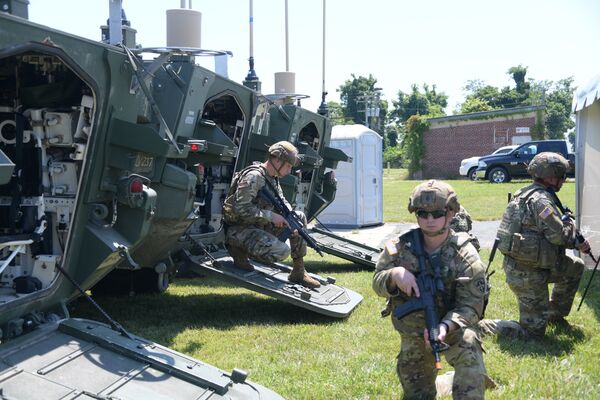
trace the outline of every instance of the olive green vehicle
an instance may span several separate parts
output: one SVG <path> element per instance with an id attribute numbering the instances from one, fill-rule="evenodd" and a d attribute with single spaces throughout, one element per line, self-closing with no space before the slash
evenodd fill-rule
<path id="1" fill-rule="evenodd" d="M 363 300 L 359 294 L 335 284 L 335 278 L 316 276 L 324 285 L 312 291 L 287 281 L 287 265 L 256 265 L 256 271 L 249 274 L 234 267 L 223 246 L 222 203 L 234 173 L 255 160 L 264 160 L 269 144 L 286 139 L 298 146 L 303 160 L 298 173 L 281 182 L 287 198 L 312 220 L 335 198 L 335 181 L 330 170 L 348 158 L 340 151 L 328 147 L 331 129 L 328 119 L 284 101 L 272 101 L 252 90 L 194 64 L 194 56 L 221 53 L 171 48 L 136 50 L 87 40 L 0 12 L 0 359 L 0 393 L 3 399 L 118 399 L 281 398 L 275 392 L 247 380 L 245 371 L 226 372 L 128 333 L 106 314 L 107 323 L 69 318 L 67 304 L 87 290 L 99 293 L 117 291 L 120 286 L 136 290 L 164 291 L 178 266 L 184 265 L 193 271 L 213 274 L 313 311 L 340 318 L 346 316 Z M 141 52 L 155 54 L 152 60 L 142 60 Z"/>

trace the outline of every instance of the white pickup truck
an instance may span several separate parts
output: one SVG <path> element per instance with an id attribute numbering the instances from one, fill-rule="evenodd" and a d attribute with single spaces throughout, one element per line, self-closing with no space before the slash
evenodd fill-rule
<path id="1" fill-rule="evenodd" d="M 471 180 L 476 180 L 476 175 L 475 173 L 477 169 L 479 160 L 482 157 L 470 157 L 462 160 L 459 169 L 459 175 L 468 177 Z M 517 147 L 517 145 L 507 145 L 499 148 L 491 154 L 503 154 L 507 153 L 511 151 Z"/>

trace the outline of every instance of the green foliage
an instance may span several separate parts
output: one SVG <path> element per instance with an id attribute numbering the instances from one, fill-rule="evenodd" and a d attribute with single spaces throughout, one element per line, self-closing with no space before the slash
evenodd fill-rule
<path id="1" fill-rule="evenodd" d="M 390 146 L 392 145 L 386 147 L 383 153 L 383 160 L 385 168 L 389 165 L 390 167 L 397 168 L 401 167 L 403 162 L 403 155 L 402 148 L 398 146 Z"/>
<path id="2" fill-rule="evenodd" d="M 552 90 L 546 96 L 546 110 L 545 127 L 549 139 L 563 139 L 566 132 L 576 126 L 571 113 L 571 106 L 575 88 L 571 86 L 574 78 L 570 77 L 565 79 L 560 80 L 553 85 Z"/>
<path id="3" fill-rule="evenodd" d="M 512 76 L 515 82 L 516 86 L 516 90 L 518 93 L 526 95 L 530 88 L 530 84 L 525 81 L 525 77 L 528 68 L 524 67 L 520 64 L 519 66 L 509 68 L 507 73 Z"/>
<path id="4" fill-rule="evenodd" d="M 421 164 L 425 149 L 423 141 L 423 134 L 428 129 L 429 125 L 426 117 L 417 115 L 413 115 L 406 121 L 406 133 L 404 136 L 402 144 L 403 153 L 405 157 L 405 164 L 411 177 L 423 169 Z"/>
<path id="5" fill-rule="evenodd" d="M 342 104 L 342 108 L 345 119 L 351 120 L 355 123 L 367 126 L 365 111 L 365 103 L 361 101 L 361 96 L 368 94 L 377 94 L 376 86 L 377 80 L 370 73 L 368 77 L 361 76 L 357 77 L 353 74 L 351 74 L 352 79 L 345 81 L 336 91 L 340 93 L 340 97 Z M 385 126 L 385 122 L 387 118 L 387 102 L 379 100 L 378 105 L 380 110 L 378 122 L 379 126 Z"/>
<path id="6" fill-rule="evenodd" d="M 423 84 L 423 92 L 421 92 L 416 84 L 412 84 L 412 93 L 408 94 L 401 91 L 398 92 L 398 99 L 393 102 L 394 109 L 390 114 L 397 124 L 402 124 L 408 120 L 412 115 L 427 115 L 430 117 L 445 116 L 444 109 L 447 105 L 448 96 L 443 92 L 438 93 L 436 89 L 436 85 L 432 85 L 431 89 L 427 84 Z"/>
<path id="7" fill-rule="evenodd" d="M 487 221 L 500 220 L 506 206 L 508 193 L 514 193 L 531 182 L 530 180 L 514 180 L 509 183 L 501 184 L 492 184 L 487 181 L 472 181 L 465 179 L 445 180 L 456 190 L 460 202 L 469 212 L 475 221 Z M 408 197 L 415 186 L 422 181 L 416 180 L 407 180 L 406 169 L 391 169 L 385 171 L 383 188 L 384 192 L 384 222 L 396 222 L 411 223 L 415 222 L 415 216 L 407 212 Z M 573 210 L 575 206 L 575 184 L 574 180 L 568 180 L 564 185 L 559 194 L 562 202 Z"/>
<path id="8" fill-rule="evenodd" d="M 508 72 L 515 82 L 515 88 L 505 87 L 501 89 L 485 84 L 480 80 L 474 80 L 468 81 L 464 89 L 468 94 L 460 109 L 462 113 L 477 111 L 484 111 L 483 107 L 488 106 L 492 109 L 512 108 L 520 106 L 545 104 L 545 116 L 542 123 L 541 115 L 537 115 L 532 139 L 563 139 L 566 133 L 575 126 L 571 111 L 571 106 L 574 90 L 572 77 L 560 80 L 555 83 L 548 81 L 536 81 L 531 79 L 526 83 L 525 78 L 528 68 L 520 65 L 515 67 L 511 67 Z"/>
<path id="9" fill-rule="evenodd" d="M 351 119 L 349 120 L 344 117 L 344 112 L 342 106 L 338 103 L 334 101 L 328 101 L 327 104 L 329 111 L 329 116 L 332 126 L 338 125 L 342 125 L 353 124 L 353 122 Z"/>
<path id="10" fill-rule="evenodd" d="M 385 127 L 385 128 L 384 142 L 385 148 L 390 147 L 396 147 L 398 144 L 398 140 L 399 136 L 397 127 L 392 125 L 389 125 Z"/>
<path id="11" fill-rule="evenodd" d="M 474 97 L 468 97 L 465 101 L 461 106 L 460 111 L 461 114 L 473 113 L 477 112 L 490 111 L 494 109 L 486 102 L 486 100 Z"/>
<path id="12" fill-rule="evenodd" d="M 543 115 L 543 111 L 537 109 L 536 114 L 536 118 L 534 126 L 531 132 L 532 141 L 533 140 L 540 140 L 544 139 L 544 131 L 545 127 L 543 122 L 544 120 Z"/>
<path id="13" fill-rule="evenodd" d="M 573 130 L 569 132 L 568 137 L 569 142 L 574 150 L 575 146 L 576 134 L 575 130 Z"/>

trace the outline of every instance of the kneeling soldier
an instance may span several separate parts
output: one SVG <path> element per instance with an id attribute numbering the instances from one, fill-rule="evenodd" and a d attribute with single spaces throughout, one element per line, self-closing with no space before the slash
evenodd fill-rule
<path id="1" fill-rule="evenodd" d="M 456 369 L 451 391 L 455 399 L 483 399 L 486 374 L 479 337 L 475 327 L 482 315 L 486 288 L 485 268 L 467 233 L 456 233 L 448 226 L 460 207 L 456 194 L 451 186 L 441 181 L 432 180 L 416 186 L 410 197 L 408 211 L 416 214 L 418 227 L 387 243 L 377 263 L 373 281 L 373 288 L 378 295 L 388 298 L 388 307 L 383 315 L 393 312 L 401 318 L 392 315 L 392 323 L 401 336 L 401 347 L 397 361 L 397 373 L 407 399 L 434 399 L 436 395 L 436 378 L 439 367 L 439 352 L 444 351 L 447 362 Z"/>

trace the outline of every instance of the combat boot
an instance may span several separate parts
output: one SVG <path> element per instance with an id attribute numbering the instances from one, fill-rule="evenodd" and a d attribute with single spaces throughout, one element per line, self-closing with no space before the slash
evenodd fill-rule
<path id="1" fill-rule="evenodd" d="M 306 287 L 313 289 L 321 286 L 319 282 L 313 278 L 308 275 L 305 270 L 303 260 L 302 258 L 293 259 L 293 268 L 291 272 L 288 277 L 288 280 L 291 282 L 301 284 Z"/>
<path id="2" fill-rule="evenodd" d="M 235 266 L 241 269 L 250 272 L 255 270 L 252 264 L 250 264 L 247 253 L 242 249 L 236 246 L 228 245 L 227 249 L 230 255 L 232 256 Z"/>

